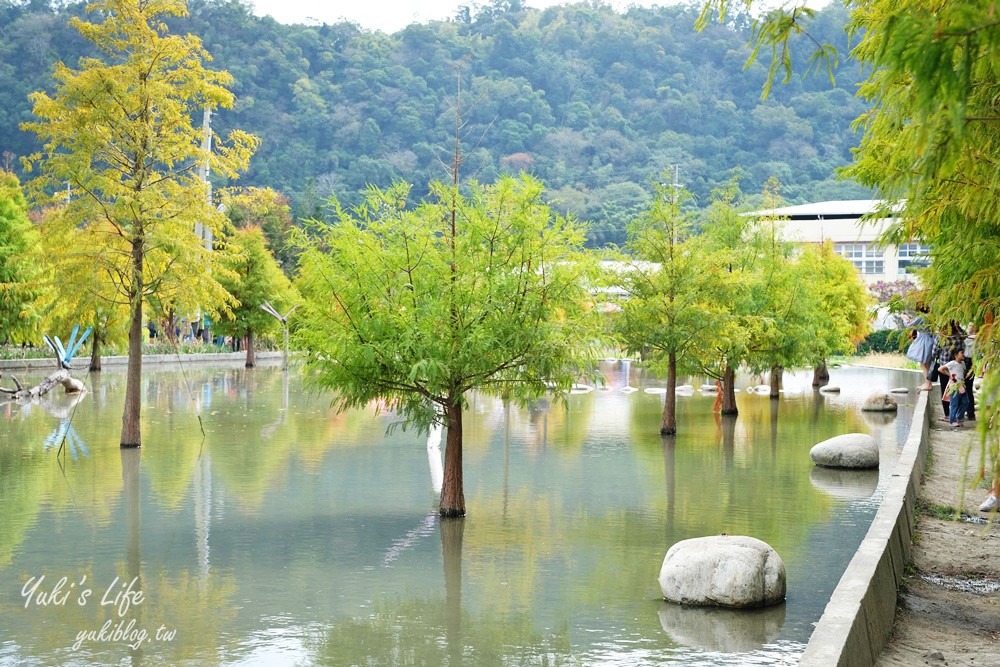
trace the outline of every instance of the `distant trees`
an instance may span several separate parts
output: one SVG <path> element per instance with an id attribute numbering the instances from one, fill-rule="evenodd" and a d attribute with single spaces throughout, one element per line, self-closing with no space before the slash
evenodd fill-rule
<path id="1" fill-rule="evenodd" d="M 219 281 L 236 303 L 216 317 L 215 326 L 217 333 L 243 340 L 246 353 L 245 367 L 250 368 L 256 366 L 254 336 L 276 329 L 280 323 L 260 307 L 266 301 L 276 304 L 279 310 L 286 309 L 293 301 L 290 283 L 274 257 L 269 252 L 264 232 L 258 227 L 250 226 L 237 230 L 226 238 L 226 248 L 220 263 L 225 270 L 219 273 Z"/>
<path id="2" fill-rule="evenodd" d="M 809 322 L 810 332 L 804 344 L 805 360 L 815 368 L 814 386 L 819 385 L 828 374 L 826 370 L 827 361 L 832 355 L 852 353 L 869 332 L 871 328 L 869 312 L 873 302 L 869 289 L 851 262 L 834 251 L 830 241 L 819 245 L 808 245 L 803 248 L 797 262 L 798 272 L 803 284 L 803 291 L 812 298 L 814 311 Z"/>
<path id="3" fill-rule="evenodd" d="M 724 307 L 726 315 L 705 342 L 709 360 L 704 369 L 707 374 L 720 380 L 722 393 L 720 409 L 723 414 L 738 414 L 735 396 L 735 373 L 756 348 L 756 338 L 768 323 L 762 300 L 767 296 L 760 288 L 765 284 L 761 277 L 767 255 L 759 219 L 741 214 L 747 208 L 739 201 L 739 192 L 734 183 L 716 192 L 713 200 L 704 213 L 701 222 L 703 241 L 715 255 L 715 260 L 729 276 L 716 293 L 716 298 Z"/>
<path id="4" fill-rule="evenodd" d="M 335 194 L 346 206 L 361 203 L 368 183 L 384 188 L 399 179 L 416 184 L 415 195 L 427 195 L 426 184 L 441 177 L 440 149 L 452 123 L 447 103 L 454 91 L 454 66 L 461 63 L 467 84 L 467 167 L 481 183 L 492 183 L 499 174 L 525 170 L 543 180 L 557 210 L 591 222 L 589 245 L 626 242 L 625 225 L 650 203 L 641 195 L 648 181 L 668 165 L 681 164 L 683 183 L 702 204 L 742 166 L 747 192 L 759 192 L 768 176 L 780 177 L 789 201 L 866 197 L 869 189 L 835 179 L 834 170 L 849 163 L 858 138 L 849 125 L 865 108 L 853 95 L 858 71 L 842 65 L 835 87 L 824 77 L 796 77 L 761 101 L 759 93 L 767 67 L 752 64 L 744 73 L 741 51 L 749 36 L 751 21 L 739 14 L 698 34 L 693 28 L 697 13 L 691 6 L 633 7 L 623 14 L 606 5 L 582 3 L 538 9 L 491 4 L 468 13 L 468 21 L 442 21 L 410 26 L 396 34 L 371 33 L 352 24 L 287 26 L 255 17 L 244 2 L 190 1 L 190 15 L 163 17 L 174 33 L 198 35 L 233 80 L 230 86 L 240 103 L 219 116 L 219 126 L 247 128 L 264 139 L 242 182 L 287 194 L 297 218 L 313 214 L 306 200 Z M 12 3 L 1 9 L 6 27 L 0 49 L 0 88 L 9 94 L 0 98 L 0 145 L 25 155 L 38 149 L 31 136 L 17 133 L 15 121 L 29 114 L 28 92 L 45 88 L 52 54 L 68 63 L 95 52 L 94 46 L 64 25 L 68 17 L 81 11 L 80 4 Z M 845 8 L 834 5 L 817 13 L 808 29 L 822 42 L 835 43 L 846 53 Z M 280 249 L 273 248 L 286 271 L 290 265 Z"/>
<path id="5" fill-rule="evenodd" d="M 620 277 L 628 294 L 619 318 L 618 331 L 627 349 L 633 353 L 641 353 L 653 368 L 666 373 L 667 383 L 660 433 L 665 435 L 676 434 L 676 390 L 678 369 L 694 372 L 700 370 L 707 361 L 705 342 L 711 336 L 726 313 L 717 295 L 725 286 L 728 276 L 697 236 L 691 236 L 689 215 L 681 212 L 681 204 L 688 194 L 663 183 L 655 183 L 652 203 L 644 214 L 629 226 L 629 249 L 636 259 Z"/>
<path id="6" fill-rule="evenodd" d="M 340 408 L 359 407 L 375 400 L 400 412 L 406 421 L 425 428 L 438 419 L 447 426 L 443 487 L 440 500 L 440 515 L 458 518 L 466 513 L 462 476 L 463 414 L 471 390 L 485 391 L 525 401 L 542 396 L 546 391 L 568 389 L 587 357 L 583 352 L 597 339 L 587 289 L 589 272 L 580 251 L 585 236 L 575 222 L 553 214 L 544 203 L 541 183 L 528 177 L 503 177 L 492 186 L 468 185 L 467 194 L 439 184 L 432 185 L 433 199 L 408 207 L 409 187 L 402 183 L 385 190 L 370 188 L 365 204 L 352 213 L 340 207 L 332 223 L 315 223 L 315 240 L 306 244 L 297 284 L 305 304 L 297 313 L 297 342 L 306 352 L 306 373 L 320 386 L 334 391 Z"/>
<path id="7" fill-rule="evenodd" d="M 766 183 L 763 195 L 764 211 L 754 217 L 748 240 L 755 257 L 751 258 L 753 269 L 744 274 L 749 286 L 749 302 L 754 314 L 748 313 L 748 322 L 752 322 L 752 332 L 744 361 L 753 371 L 770 373 L 770 398 L 778 399 L 783 368 L 811 362 L 809 347 L 819 328 L 826 326 L 815 293 L 821 286 L 803 271 L 794 247 L 782 234 L 782 219 L 772 212 L 782 205 L 778 182 L 772 179 Z M 859 316 L 867 317 L 866 311 L 862 308 Z M 855 284 L 861 284 L 855 271 Z"/>
<path id="8" fill-rule="evenodd" d="M 271 188 L 251 187 L 244 188 L 226 188 L 220 192 L 221 205 L 231 223 L 238 229 L 257 227 L 263 232 L 269 251 L 278 261 L 283 271 L 290 276 L 294 271 L 296 260 L 295 250 L 290 238 L 294 227 L 291 214 L 290 201 L 286 196 Z"/>
<path id="9" fill-rule="evenodd" d="M 211 284 L 208 253 L 194 234 L 195 221 L 217 229 L 222 217 L 208 201 L 205 184 L 198 178 L 197 167 L 209 161 L 212 168 L 232 178 L 245 167 L 257 143 L 256 137 L 235 130 L 209 154 L 202 146 L 202 132 L 192 127 L 192 115 L 207 107 L 232 106 L 231 76 L 206 69 L 202 63 L 209 58 L 198 38 L 167 35 L 162 17 L 186 13 L 183 0 L 160 0 L 151 3 L 134 0 L 102 0 L 88 6 L 103 19 L 97 24 L 74 18 L 70 22 L 101 56 L 82 58 L 77 71 L 57 62 L 54 95 L 39 91 L 31 95 L 36 120 L 23 126 L 38 135 L 44 147 L 25 160 L 26 167 L 42 169 L 32 185 L 40 200 L 56 190 L 58 199 L 70 198 L 58 219 L 65 228 L 50 228 L 47 233 L 69 237 L 70 228 L 89 236 L 80 246 L 89 250 L 94 269 L 106 271 L 129 310 L 129 356 L 121 439 L 122 446 L 140 446 L 142 310 L 146 299 L 179 275 L 197 275 L 200 284 Z"/>
<path id="10" fill-rule="evenodd" d="M 794 248 L 781 234 L 781 219 L 766 215 L 749 215 L 740 204 L 734 187 L 719 191 L 700 222 L 701 234 L 693 235 L 679 204 L 685 192 L 674 193 L 668 185 L 654 185 L 654 201 L 646 215 L 632 223 L 629 247 L 643 263 L 636 263 L 622 278 L 629 294 L 617 327 L 627 347 L 667 374 L 667 390 L 660 430 L 663 435 L 677 432 L 674 395 L 678 369 L 692 373 L 701 372 L 721 380 L 721 413 L 736 414 L 734 374 L 742 365 L 755 372 L 771 371 L 771 398 L 777 398 L 783 368 L 804 363 L 821 364 L 830 354 L 849 351 L 868 329 L 867 290 L 853 266 L 826 246 Z M 777 203 L 773 184 L 764 197 L 773 210 Z"/>

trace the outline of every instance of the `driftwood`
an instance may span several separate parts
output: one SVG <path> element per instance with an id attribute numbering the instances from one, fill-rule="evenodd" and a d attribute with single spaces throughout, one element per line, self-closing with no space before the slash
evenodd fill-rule
<path id="1" fill-rule="evenodd" d="M 0 393 L 9 395 L 15 400 L 30 400 L 45 395 L 57 385 L 62 385 L 67 394 L 73 394 L 85 391 L 85 386 L 82 381 L 73 378 L 67 370 L 61 369 L 48 376 L 35 386 L 26 388 L 21 383 L 16 377 L 10 376 L 16 387 L 12 389 L 0 387 Z"/>

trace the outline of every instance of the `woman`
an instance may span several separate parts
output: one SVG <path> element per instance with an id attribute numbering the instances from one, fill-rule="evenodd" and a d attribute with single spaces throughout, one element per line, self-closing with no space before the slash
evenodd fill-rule
<path id="1" fill-rule="evenodd" d="M 928 376 L 932 361 L 934 357 L 935 338 L 931 333 L 926 321 L 923 316 L 930 311 L 924 303 L 918 303 L 917 307 L 918 315 L 905 326 L 915 329 L 916 335 L 905 353 L 907 358 L 920 364 L 924 375 L 924 382 L 918 391 L 927 391 L 931 389 L 932 383 Z"/>

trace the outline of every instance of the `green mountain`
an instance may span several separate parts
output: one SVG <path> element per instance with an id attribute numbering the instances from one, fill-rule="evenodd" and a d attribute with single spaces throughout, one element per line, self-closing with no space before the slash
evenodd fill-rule
<path id="1" fill-rule="evenodd" d="M 254 16 L 241 0 L 190 0 L 190 16 L 169 22 L 173 31 L 197 34 L 214 58 L 210 66 L 229 70 L 235 77 L 236 108 L 213 117 L 216 130 L 238 127 L 261 136 L 263 143 L 241 185 L 270 186 L 291 196 L 298 216 L 322 215 L 324 201 L 333 193 L 344 203 L 355 203 L 367 183 L 383 186 L 400 179 L 413 183 L 419 196 L 431 179 L 447 179 L 455 148 L 456 101 L 460 100 L 461 177 L 491 182 L 499 172 L 527 170 L 542 178 L 556 207 L 593 223 L 592 243 L 623 242 L 623 225 L 650 200 L 650 181 L 677 164 L 681 182 L 704 203 L 713 189 L 740 173 L 743 192 L 759 192 L 767 177 L 778 177 L 787 203 L 871 196 L 863 187 L 835 180 L 834 169 L 849 163 L 857 138 L 849 125 L 864 109 L 853 93 L 861 74 L 850 62 L 838 71 L 835 85 L 824 73 L 803 77 L 797 74 L 761 101 L 766 62 L 744 69 L 752 19 L 741 14 L 696 33 L 697 5 L 629 9 L 622 14 L 596 1 L 538 10 L 525 8 L 519 0 L 498 0 L 474 13 L 463 7 L 453 20 L 414 24 L 395 34 L 366 31 L 351 23 L 328 25 L 286 25 Z M 74 67 L 86 46 L 66 23 L 70 15 L 84 15 L 83 3 L 0 0 L 0 121 L 0 150 L 16 157 L 36 150 L 35 139 L 17 127 L 30 118 L 29 91 L 52 88 L 51 67 L 59 59 Z M 809 26 L 809 37 L 847 52 L 844 7 L 832 6 L 818 13 Z M 802 43 L 796 70 L 804 73 L 809 45 Z"/>

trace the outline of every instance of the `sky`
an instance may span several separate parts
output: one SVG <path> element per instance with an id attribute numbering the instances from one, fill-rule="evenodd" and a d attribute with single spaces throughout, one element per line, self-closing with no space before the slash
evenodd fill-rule
<path id="1" fill-rule="evenodd" d="M 324 23 L 331 24 L 345 19 L 356 23 L 365 28 L 393 33 L 415 22 L 420 23 L 454 17 L 459 6 L 464 5 L 473 7 L 492 4 L 484 1 L 466 0 L 251 0 L 256 15 L 262 16 L 269 15 L 281 23 Z M 619 10 L 631 5 L 649 6 L 667 4 L 664 0 L 613 0 L 606 3 Z M 573 0 L 526 0 L 525 6 L 541 9 L 559 4 L 565 4 Z"/>

